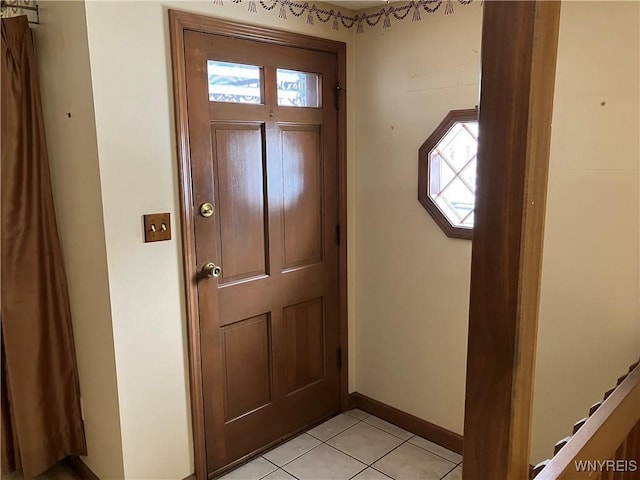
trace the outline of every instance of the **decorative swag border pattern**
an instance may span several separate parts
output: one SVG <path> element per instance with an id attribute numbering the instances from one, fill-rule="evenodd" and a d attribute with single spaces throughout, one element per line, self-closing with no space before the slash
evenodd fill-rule
<path id="1" fill-rule="evenodd" d="M 338 9 L 330 9 L 322 8 L 312 2 L 299 2 L 291 0 L 229 0 L 233 3 L 238 4 L 248 2 L 248 12 L 256 13 L 258 5 L 265 10 L 270 11 L 279 6 L 279 17 L 287 20 L 287 11 L 295 17 L 300 17 L 306 13 L 308 24 L 313 25 L 316 19 L 322 23 L 327 23 L 332 20 L 332 30 L 338 30 L 341 25 L 348 29 L 356 27 L 356 33 L 363 33 L 365 24 L 370 27 L 375 27 L 382 21 L 383 28 L 391 28 L 391 18 L 400 21 L 406 20 L 412 12 L 411 20 L 415 22 L 421 20 L 421 12 L 436 13 L 445 2 L 444 14 L 450 14 L 454 12 L 453 0 L 417 0 L 404 2 L 400 5 L 389 5 L 376 12 L 349 15 Z M 457 0 L 460 5 L 468 5 L 475 0 Z M 223 5 L 223 0 L 212 0 L 215 5 Z"/>

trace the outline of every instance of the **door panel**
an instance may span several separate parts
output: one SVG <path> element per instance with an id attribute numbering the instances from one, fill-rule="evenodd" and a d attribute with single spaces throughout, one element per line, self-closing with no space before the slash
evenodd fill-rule
<path id="1" fill-rule="evenodd" d="M 334 234 L 338 220 L 337 133 L 337 112 L 331 99 L 337 84 L 337 56 L 332 54 L 189 31 L 184 34 L 194 209 L 196 215 L 202 202 L 214 203 L 214 214 L 209 218 L 195 217 L 196 255 L 199 266 L 212 262 L 222 267 L 220 278 L 198 278 L 206 447 L 209 472 L 219 472 L 231 464 L 340 410 L 340 375 L 336 355 L 340 338 L 338 281 L 338 247 Z M 232 70 L 217 70 L 216 89 L 210 98 L 208 62 L 230 62 L 258 67 L 235 76 Z M 244 86 L 251 86 L 255 102 L 256 81 L 260 83 L 261 104 L 241 103 Z M 277 69 L 290 71 L 277 80 Z M 305 107 L 306 103 L 322 107 Z"/>
<path id="2" fill-rule="evenodd" d="M 284 323 L 286 342 L 286 374 L 287 384 L 286 393 L 289 394 L 318 381 L 324 378 L 325 353 L 324 342 L 325 335 L 324 326 L 325 321 L 324 314 L 324 298 L 317 298 L 306 302 L 284 308 Z"/>
<path id="3" fill-rule="evenodd" d="M 269 313 L 256 317 L 232 324 L 221 329 L 224 372 L 225 378 L 225 421 L 230 421 L 270 403 L 271 399 L 271 359 Z"/>
<path id="4" fill-rule="evenodd" d="M 322 223 L 322 174 L 320 128 L 315 126 L 311 127 L 298 126 L 282 128 L 283 187 L 284 195 L 283 215 L 284 233 L 283 245 L 284 249 L 284 269 L 322 261 L 323 246 Z"/>
<path id="5" fill-rule="evenodd" d="M 222 273 L 221 284 L 266 273 L 267 231 L 265 213 L 265 188 L 266 182 L 263 158 L 264 131 L 262 125 L 246 125 L 212 124 L 212 137 L 214 141 L 214 183 L 217 193 L 217 207 L 220 241 L 218 245 L 220 262 Z"/>

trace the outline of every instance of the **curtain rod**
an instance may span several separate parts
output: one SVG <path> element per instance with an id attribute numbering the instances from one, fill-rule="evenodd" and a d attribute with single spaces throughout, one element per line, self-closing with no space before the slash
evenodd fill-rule
<path id="1" fill-rule="evenodd" d="M 29 23 L 34 24 L 39 24 L 39 8 L 38 4 L 34 0 L 32 5 L 29 3 L 32 3 L 28 0 L 22 2 L 10 2 L 6 0 L 0 0 L 0 9 L 2 13 L 2 17 L 8 17 L 11 15 L 5 15 L 5 12 L 12 9 L 15 13 L 19 10 L 24 11 L 24 10 L 36 12 L 36 20 L 28 19 Z"/>

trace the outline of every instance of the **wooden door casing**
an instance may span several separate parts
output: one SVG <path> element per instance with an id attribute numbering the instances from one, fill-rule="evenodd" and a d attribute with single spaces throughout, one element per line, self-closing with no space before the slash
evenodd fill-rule
<path id="1" fill-rule="evenodd" d="M 249 246 L 250 255 L 236 255 L 226 250 L 220 289 L 206 293 L 207 301 L 198 303 L 198 284 L 197 271 L 204 258 L 219 259 L 222 252 L 219 245 L 209 246 L 214 252 L 196 252 L 195 234 L 188 232 L 190 226 L 196 232 L 202 219 L 195 211 L 202 202 L 196 187 L 191 192 L 187 180 L 206 177 L 213 183 L 226 175 L 224 161 L 217 165 L 219 177 L 208 175 L 204 168 L 190 158 L 198 148 L 207 148 L 205 139 L 222 138 L 221 142 L 214 141 L 208 148 L 221 158 L 231 155 L 222 151 L 233 143 L 228 138 L 235 136 L 253 141 L 236 142 L 237 146 L 255 144 L 260 134 L 281 140 L 265 147 L 267 164 L 272 157 L 270 150 L 303 150 L 305 157 L 313 159 L 322 133 L 318 127 L 318 110 L 291 108 L 272 111 L 270 122 L 255 122 L 256 116 L 239 105 L 234 113 L 221 104 L 209 105 L 208 112 L 187 110 L 185 105 L 194 88 L 185 89 L 187 72 L 176 71 L 176 113 L 178 120 L 183 228 L 189 323 L 189 335 L 196 473 L 199 478 L 214 470 L 206 465 L 227 465 L 228 459 L 241 455 L 220 444 L 220 438 L 209 435 L 206 441 L 221 452 L 227 450 L 226 460 L 214 455 L 207 459 L 204 453 L 205 433 L 198 418 L 207 417 L 207 423 L 219 426 L 242 417 L 251 408 L 268 412 L 269 399 L 276 395 L 291 397 L 294 392 L 308 399 L 309 405 L 316 398 L 328 395 L 335 398 L 333 411 L 346 403 L 346 371 L 323 372 L 336 358 L 312 347 L 321 335 L 327 309 L 334 310 L 339 321 L 332 329 L 331 342 L 346 351 L 346 250 L 344 241 L 336 247 L 334 226 L 345 222 L 344 185 L 344 138 L 334 138 L 328 148 L 338 155 L 331 168 L 322 168 L 313 162 L 305 163 L 302 174 L 306 177 L 322 176 L 322 182 L 331 177 L 335 186 L 331 198 L 319 198 L 314 193 L 304 196 L 282 215 L 295 219 L 289 225 L 302 222 L 312 238 L 321 238 L 320 242 L 299 242 L 300 237 L 286 232 L 289 227 L 273 228 L 280 220 L 268 205 L 241 214 L 247 220 L 231 225 L 215 224 L 222 238 L 227 235 L 227 245 L 237 237 L 259 238 L 261 233 L 267 241 Z M 313 282 L 305 287 L 307 291 L 278 300 L 283 307 L 279 314 L 267 308 L 241 312 L 243 304 L 225 300 L 246 296 L 234 291 L 234 287 L 257 278 L 270 279 L 276 272 L 312 277 L 311 272 L 327 261 L 334 266 L 324 275 L 340 286 L 333 298 L 324 300 L 313 294 Z M 172 12 L 172 25 L 174 64 L 189 64 L 189 53 L 184 48 L 184 39 L 194 30 L 203 31 L 202 22 L 209 24 L 207 32 L 231 27 L 227 22 Z M 203 391 L 202 374 L 218 375 L 243 368 L 237 357 L 227 352 L 238 352 L 243 348 L 255 355 L 257 371 L 244 371 L 243 379 L 216 390 L 214 404 L 222 407 L 219 414 L 201 396 Z M 218 338 L 203 325 L 195 325 L 194 312 L 204 316 L 209 307 L 228 304 L 236 306 L 218 315 L 231 320 L 219 322 L 224 332 Z M 320 50 L 317 44 L 324 44 L 335 69 L 338 64 L 340 78 L 344 77 L 344 45 L 302 37 L 313 50 Z M 251 164 L 253 174 L 245 179 L 252 192 L 258 190 L 260 158 L 250 147 L 245 156 Z M 259 437 L 261 433 L 241 427 L 229 433 L 230 443 L 245 441 L 248 436 Z M 293 423 L 309 415 L 292 403 L 280 408 Z M 329 201 L 332 219 L 319 220 L 306 213 Z M 224 208 L 218 196 L 234 196 L 233 190 L 213 186 L 214 204 Z M 271 365 L 266 353 L 269 348 L 283 353 L 276 365 Z M 271 367 L 279 380 L 269 387 L 263 378 Z M 286 175 L 280 182 L 283 187 L 282 200 L 296 196 L 287 186 Z M 276 169 L 266 168 L 268 177 L 262 186 L 275 185 Z M 337 115 L 334 109 L 334 130 L 344 123 L 344 110 Z M 326 85 L 324 102 L 333 105 L 332 88 Z M 335 379 L 330 389 L 320 379 L 328 374 Z M 188 144 L 184 143 L 188 119 L 192 134 Z M 290 51 L 279 66 L 290 68 Z M 294 291 L 306 282 L 289 280 Z M 318 384 L 316 391 L 305 392 L 304 386 Z M 273 416 L 264 413 L 264 421 L 267 426 Z M 271 73 L 265 68 L 265 89 Z M 221 213 L 232 222 L 235 217 L 229 213 Z M 221 36 L 219 46 L 231 40 Z M 198 28 L 185 28 L 188 23 L 198 24 Z M 259 288 L 249 293 L 260 298 Z M 292 432 L 282 429 L 282 438 Z M 292 161 L 282 154 L 282 162 Z M 279 235 L 283 248 L 277 248 Z M 218 54 L 215 59 L 224 61 L 224 57 Z M 300 58 L 309 57 L 300 50 Z M 261 223 L 262 215 L 270 220 Z M 299 64 L 295 70 L 306 70 Z M 320 276 L 319 284 L 327 281 Z M 317 411 L 328 411 L 325 406 Z"/>
<path id="2" fill-rule="evenodd" d="M 478 180 L 472 254 L 464 436 L 464 480 L 528 480 L 535 360 L 547 183 L 560 15 L 560 1 L 498 1 L 485 3 L 483 15 L 482 62 L 482 81 L 479 116 Z"/>

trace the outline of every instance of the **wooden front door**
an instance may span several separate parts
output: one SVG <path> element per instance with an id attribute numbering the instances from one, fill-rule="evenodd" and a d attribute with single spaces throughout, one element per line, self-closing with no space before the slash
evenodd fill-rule
<path id="1" fill-rule="evenodd" d="M 340 352 L 338 227 L 337 112 L 334 95 L 337 87 L 337 58 L 335 54 L 193 31 L 184 31 L 184 43 L 188 125 L 191 166 L 197 282 L 207 468 L 211 474 L 340 410 Z"/>

